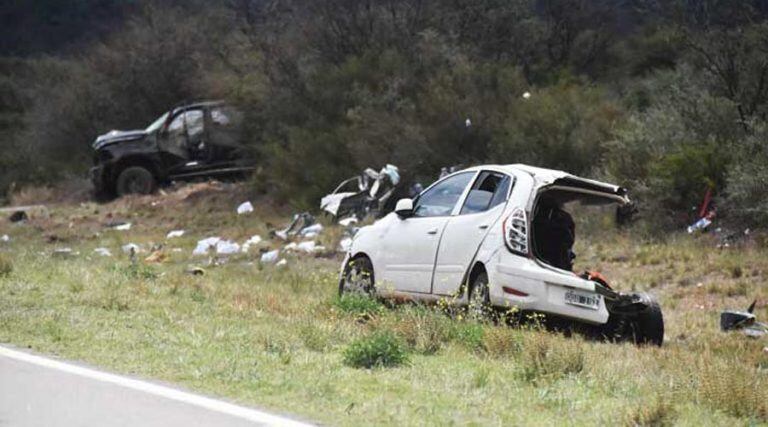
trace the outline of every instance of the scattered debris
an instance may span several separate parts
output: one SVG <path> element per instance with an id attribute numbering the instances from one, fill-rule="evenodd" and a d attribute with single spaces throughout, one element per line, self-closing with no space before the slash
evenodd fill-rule
<path id="1" fill-rule="evenodd" d="M 531 95 L 531 93 L 526 91 L 526 92 L 523 93 L 522 97 L 527 100 L 528 99 L 530 99 Z"/>
<path id="2" fill-rule="evenodd" d="M 352 215 L 352 216 L 342 219 L 338 221 L 338 224 L 344 227 L 349 227 L 353 224 L 355 224 L 358 222 L 358 218 L 356 216 Z"/>
<path id="3" fill-rule="evenodd" d="M 220 240 L 216 245 L 216 253 L 219 255 L 230 255 L 235 254 L 240 252 L 241 248 L 239 244 L 235 242 L 226 240 Z"/>
<path id="4" fill-rule="evenodd" d="M 262 255 L 260 259 L 261 263 L 274 263 L 278 261 L 278 259 L 280 251 L 278 250 L 272 250 L 274 251 L 270 251 L 263 254 Z"/>
<path id="5" fill-rule="evenodd" d="M 206 274 L 206 271 L 201 267 L 196 266 L 192 266 L 186 270 L 187 273 L 191 275 L 198 276 L 202 276 Z"/>
<path id="6" fill-rule="evenodd" d="M 306 253 L 311 253 L 315 252 L 317 246 L 315 241 L 305 241 L 298 244 L 297 243 L 296 249 L 300 251 L 302 251 Z"/>
<path id="7" fill-rule="evenodd" d="M 14 223 L 18 222 L 25 221 L 29 218 L 25 211 L 16 211 L 10 215 L 9 220 L 10 222 Z"/>
<path id="8" fill-rule="evenodd" d="M 0 236 L 0 241 L 4 242 L 6 243 L 11 241 L 11 239 L 9 235 L 5 234 L 5 235 Z"/>
<path id="9" fill-rule="evenodd" d="M 168 257 L 168 255 L 161 250 L 154 250 L 149 256 L 144 259 L 144 262 L 154 264 L 158 264 L 167 261 Z"/>
<path id="10" fill-rule="evenodd" d="M 185 234 L 185 230 L 175 230 L 171 231 L 167 234 L 166 239 L 169 239 L 181 237 Z"/>
<path id="11" fill-rule="evenodd" d="M 222 238 L 216 237 L 210 237 L 199 241 L 198 240 L 196 248 L 193 251 L 193 255 L 198 256 L 207 255 L 211 248 L 215 248 L 218 243 Z"/>
<path id="12" fill-rule="evenodd" d="M 69 257 L 78 255 L 78 253 L 73 251 L 71 248 L 67 247 L 65 248 L 59 248 L 54 250 L 52 254 L 52 256 L 60 258 L 67 258 Z"/>
<path id="13" fill-rule="evenodd" d="M 260 235 L 254 235 L 245 242 L 243 243 L 241 251 L 245 253 L 249 252 L 251 246 L 255 246 L 261 243 L 262 239 Z"/>
<path id="14" fill-rule="evenodd" d="M 254 207 L 250 201 L 246 201 L 238 206 L 237 210 L 237 214 L 239 215 L 251 213 L 254 211 Z"/>
<path id="15" fill-rule="evenodd" d="M 722 331 L 742 330 L 745 335 L 752 338 L 758 338 L 768 334 L 768 325 L 757 321 L 756 317 L 753 313 L 756 303 L 755 299 L 746 311 L 726 310 L 721 313 L 720 326 Z"/>
<path id="16" fill-rule="evenodd" d="M 94 253 L 103 257 L 111 257 L 112 255 L 111 251 L 107 248 L 101 247 L 94 249 Z"/>
<path id="17" fill-rule="evenodd" d="M 114 230 L 121 231 L 127 231 L 131 229 L 132 225 L 132 224 L 128 222 L 116 221 L 117 222 L 112 222 L 105 224 L 106 227 Z"/>
<path id="18" fill-rule="evenodd" d="M 306 228 L 311 226 L 316 223 L 315 217 L 307 212 L 302 212 L 304 213 L 295 214 L 290 224 L 286 227 L 284 229 L 270 232 L 270 236 L 275 236 L 283 240 L 287 240 L 301 233 Z"/>
<path id="19" fill-rule="evenodd" d="M 298 244 L 294 242 L 292 242 L 288 244 L 284 247 L 285 252 L 286 251 L 292 251 L 297 250 Z"/>
<path id="20" fill-rule="evenodd" d="M 284 258 L 279 260 L 276 264 L 277 267 L 281 267 L 286 266 L 288 262 L 286 262 L 288 261 Z"/>
<path id="21" fill-rule="evenodd" d="M 323 228 L 322 224 L 317 223 L 306 227 L 300 230 L 299 235 L 304 238 L 313 238 L 319 235 L 320 232 L 322 232 Z"/>
<path id="22" fill-rule="evenodd" d="M 140 246 L 134 243 L 129 243 L 127 244 L 122 246 L 121 248 L 123 252 L 124 253 L 129 254 L 133 254 L 141 252 L 141 250 Z"/>
<path id="23" fill-rule="evenodd" d="M 370 168 L 365 169 L 360 175 L 348 179 L 339 184 L 334 191 L 321 199 L 320 208 L 335 217 L 347 215 L 353 213 L 359 217 L 363 217 L 370 213 L 381 214 L 386 203 L 391 197 L 400 182 L 399 170 L 395 165 L 388 164 L 378 172 Z"/>

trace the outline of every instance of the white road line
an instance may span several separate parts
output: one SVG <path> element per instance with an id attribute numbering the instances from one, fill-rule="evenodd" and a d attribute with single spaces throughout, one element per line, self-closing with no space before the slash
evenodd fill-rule
<path id="1" fill-rule="evenodd" d="M 289 427 L 307 427 L 312 425 L 279 416 L 194 394 L 159 385 L 62 362 L 26 353 L 0 346 L 0 356 L 68 373 L 111 384 L 182 402 L 217 412 L 272 426 Z"/>

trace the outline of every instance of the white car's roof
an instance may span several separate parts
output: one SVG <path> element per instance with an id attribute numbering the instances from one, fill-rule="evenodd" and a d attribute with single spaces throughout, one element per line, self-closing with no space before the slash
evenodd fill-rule
<path id="1" fill-rule="evenodd" d="M 511 164 L 509 165 L 482 165 L 469 168 L 468 170 L 493 169 L 509 173 L 516 171 L 521 171 L 530 174 L 534 179 L 538 186 L 551 184 L 559 179 L 567 178 L 573 181 L 586 184 L 619 194 L 623 194 L 626 190 L 619 186 L 612 184 L 584 178 L 579 177 L 560 170 L 549 169 L 536 167 L 523 164 Z"/>

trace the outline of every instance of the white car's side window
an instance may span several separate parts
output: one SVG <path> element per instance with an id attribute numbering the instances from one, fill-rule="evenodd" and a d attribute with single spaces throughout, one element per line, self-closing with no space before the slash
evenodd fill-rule
<path id="1" fill-rule="evenodd" d="M 476 172 L 464 172 L 452 176 L 448 178 L 429 189 L 418 198 L 414 211 L 414 217 L 426 217 L 449 216 L 453 210 L 456 204 Z"/>
<path id="2" fill-rule="evenodd" d="M 505 202 L 507 198 L 512 180 L 510 176 L 495 172 L 482 172 L 478 177 L 468 194 L 462 207 L 460 215 L 483 212 L 493 208 Z"/>

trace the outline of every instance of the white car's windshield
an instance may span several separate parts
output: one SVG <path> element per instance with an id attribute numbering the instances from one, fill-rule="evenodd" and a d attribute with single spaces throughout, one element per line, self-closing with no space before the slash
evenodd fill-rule
<path id="1" fill-rule="evenodd" d="M 153 132 L 157 130 L 164 124 L 167 119 L 168 115 L 167 111 L 166 113 L 161 116 L 155 121 L 151 124 L 145 129 L 145 132 L 149 133 Z"/>

